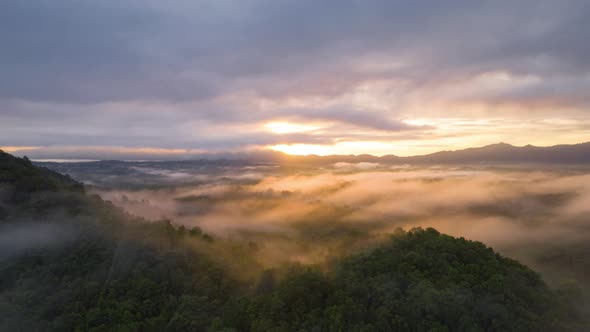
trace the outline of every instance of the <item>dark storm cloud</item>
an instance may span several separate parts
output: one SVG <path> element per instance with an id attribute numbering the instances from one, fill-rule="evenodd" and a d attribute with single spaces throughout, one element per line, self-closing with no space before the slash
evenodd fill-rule
<path id="1" fill-rule="evenodd" d="M 559 104 L 588 106 L 588 98 L 583 92 L 589 88 L 590 48 L 586 35 L 590 28 L 590 5 L 585 0 L 553 1 L 424 1 L 356 0 L 333 1 L 289 0 L 222 1 L 53 0 L 7 0 L 0 3 L 0 117 L 5 134 L 0 139 L 36 145 L 45 144 L 41 136 L 56 144 L 72 144 L 71 140 L 100 141 L 102 145 L 147 145 L 185 147 L 208 141 L 205 137 L 162 138 L 168 133 L 183 133 L 188 123 L 200 121 L 228 124 L 257 123 L 282 118 L 341 122 L 376 130 L 394 132 L 415 129 L 398 120 L 405 107 L 403 98 L 417 91 L 432 90 L 488 72 L 504 72 L 510 75 L 536 77 L 535 82 L 512 89 L 473 92 L 460 98 L 485 102 L 534 102 L 543 98 Z M 396 98 L 388 110 L 366 111 L 357 105 L 282 107 L 266 110 L 225 101 L 237 95 L 276 101 L 292 98 L 336 98 L 364 84 L 385 81 L 393 85 L 381 93 Z M 159 112 L 125 105 L 139 101 L 174 110 Z M 9 105 L 15 100 L 37 103 L 28 107 Z M 234 130 L 233 142 L 244 141 Z M 261 137 L 259 145 L 269 141 Z"/>

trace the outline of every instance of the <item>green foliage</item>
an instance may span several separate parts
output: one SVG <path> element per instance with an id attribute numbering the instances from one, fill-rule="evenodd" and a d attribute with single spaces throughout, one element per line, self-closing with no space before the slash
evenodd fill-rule
<path id="1" fill-rule="evenodd" d="M 38 214 L 61 207 L 65 212 L 79 212 L 79 199 L 83 197 L 84 189 L 83 185 L 66 176 L 42 167 L 34 167 L 28 158 L 16 158 L 0 150 L 0 221 L 16 215 L 22 216 L 23 212 L 30 214 Z"/>
<path id="2" fill-rule="evenodd" d="M 53 192 L 62 191 L 83 192 L 83 186 L 70 178 L 45 168 L 39 167 L 34 167 L 27 157 L 21 158 L 14 157 L 0 150 L 0 184 L 9 185 L 14 188 L 14 195 L 13 200 L 18 201 L 27 198 L 29 194 L 44 191 L 51 191 Z"/>
<path id="3" fill-rule="evenodd" d="M 306 269 L 292 273 L 276 287 L 273 292 L 255 297 L 247 302 L 242 309 L 249 317 L 244 325 L 226 324 L 242 331 L 490 331 L 552 331 L 575 330 L 578 318 L 570 314 L 536 273 L 515 261 L 498 255 L 482 244 L 441 234 L 432 228 L 424 230 L 419 228 L 406 233 L 398 231 L 389 242 L 369 252 L 348 257 L 342 261 L 331 271 L 324 273 L 317 269 Z"/>
<path id="4" fill-rule="evenodd" d="M 14 226 L 24 216 L 32 216 L 76 229 L 76 239 L 45 248 L 30 249 L 18 255 L 0 258 L 0 330 L 47 331 L 411 331 L 553 331 L 584 330 L 571 307 L 579 303 L 576 284 L 567 284 L 557 292 L 550 290 L 536 273 L 515 261 L 501 256 L 481 243 L 444 235 L 432 229 L 397 230 L 387 242 L 371 250 L 346 257 L 330 266 L 318 267 L 293 266 L 280 271 L 260 271 L 260 279 L 245 284 L 229 271 L 226 256 L 217 255 L 219 246 L 225 246 L 198 228 L 175 227 L 170 220 L 151 222 L 130 216 L 97 196 L 85 196 L 82 186 L 69 178 L 31 165 L 30 161 L 0 153 L 0 187 L 9 193 L 0 199 L 0 219 L 5 227 Z M 316 235 L 343 234 L 341 229 L 323 227 Z M 247 251 L 242 250 L 241 255 L 228 256 L 247 265 Z M 312 223 L 305 226 L 310 235 L 314 233 Z M 254 242 L 246 246 L 258 250 Z"/>
<path id="5" fill-rule="evenodd" d="M 63 331 L 87 330 L 92 331 L 198 331 L 209 325 L 214 317 L 220 316 L 223 306 L 231 295 L 237 292 L 238 283 L 232 279 L 224 268 L 204 254 L 185 245 L 183 241 L 203 241 L 202 238 L 184 234 L 166 221 L 133 226 L 118 237 L 100 229 L 103 225 L 86 226 L 77 240 L 69 245 L 41 251 L 33 251 L 0 264 L 0 308 L 6 308 L 5 313 L 15 313 L 0 317 L 0 328 L 11 330 L 26 322 L 33 329 Z"/>

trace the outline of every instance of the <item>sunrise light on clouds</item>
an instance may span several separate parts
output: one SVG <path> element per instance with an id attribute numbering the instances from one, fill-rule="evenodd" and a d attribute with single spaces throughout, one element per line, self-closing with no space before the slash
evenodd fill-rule
<path id="1" fill-rule="evenodd" d="M 90 155 L 89 151 L 100 151 L 100 157 L 108 158 L 109 149 L 115 153 L 178 155 L 184 151 L 210 153 L 271 150 L 295 154 L 377 154 L 413 155 L 505 142 L 517 145 L 551 145 L 589 141 L 590 67 L 587 38 L 587 6 L 584 1 L 568 1 L 568 5 L 496 2 L 481 6 L 465 6 L 459 2 L 441 3 L 434 1 L 413 4 L 376 0 L 355 4 L 349 1 L 332 6 L 311 1 L 225 1 L 200 3 L 111 1 L 70 3 L 62 0 L 37 4 L 4 2 L 0 7 L 7 19 L 1 21 L 2 34 L 3 50 L 0 62 L 0 143 L 7 150 L 48 157 Z M 37 16 L 44 20 L 23 19 Z"/>

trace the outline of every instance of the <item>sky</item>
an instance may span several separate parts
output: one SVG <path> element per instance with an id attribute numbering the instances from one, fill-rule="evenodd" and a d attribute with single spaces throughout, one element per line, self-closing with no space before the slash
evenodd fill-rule
<path id="1" fill-rule="evenodd" d="M 337 154 L 412 155 L 504 142 L 519 145 L 533 144 L 543 146 L 590 141 L 590 19 L 590 3 L 586 0 L 457 1 L 421 0 L 412 1 L 390 0 L 166 0 L 4 0 L 0 2 L 0 146 L 6 151 L 42 158 L 142 158 L 146 153 L 168 159 L 197 154 L 272 150 L 295 154 Z"/>

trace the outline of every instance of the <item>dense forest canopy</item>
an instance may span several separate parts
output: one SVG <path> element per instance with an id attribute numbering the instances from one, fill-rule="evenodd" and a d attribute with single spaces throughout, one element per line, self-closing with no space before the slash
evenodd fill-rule
<path id="1" fill-rule="evenodd" d="M 0 240 L 0 314 L 0 330 L 53 331 L 583 331 L 586 326 L 580 313 L 581 300 L 575 285 L 556 289 L 549 288 L 538 274 L 516 261 L 502 256 L 483 244 L 442 234 L 432 228 L 399 229 L 376 242 L 318 264 L 305 265 L 291 263 L 269 268 L 257 260 L 259 248 L 255 242 L 221 238 L 207 234 L 197 227 L 186 228 L 168 220 L 152 221 L 131 215 L 95 195 L 88 195 L 80 183 L 48 169 L 33 166 L 28 159 L 21 159 L 0 151 Z M 343 234 L 332 229 L 327 232 L 319 224 L 317 234 Z M 315 233 L 313 224 L 307 224 L 309 234 Z"/>

